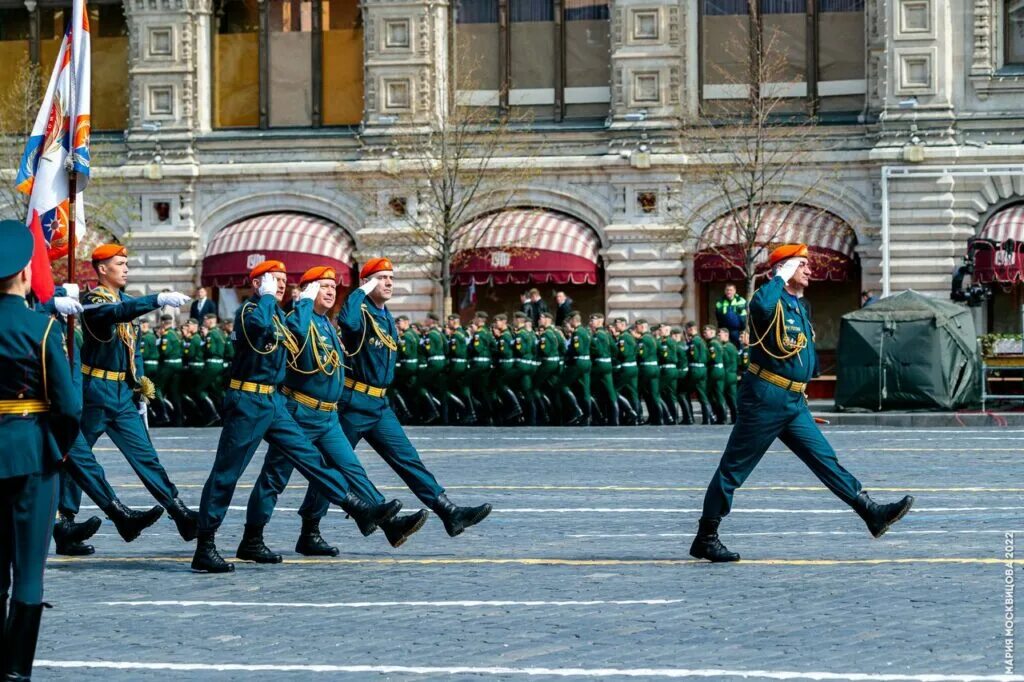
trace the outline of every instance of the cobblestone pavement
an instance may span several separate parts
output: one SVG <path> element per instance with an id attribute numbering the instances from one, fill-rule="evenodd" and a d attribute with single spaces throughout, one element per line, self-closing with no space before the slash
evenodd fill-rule
<path id="1" fill-rule="evenodd" d="M 736 498 L 735 512 L 722 524 L 723 539 L 745 559 L 736 565 L 691 562 L 687 554 L 704 490 L 730 431 L 726 426 L 598 429 L 410 429 L 423 458 L 458 504 L 494 503 L 495 512 L 481 525 L 452 540 L 435 517 L 400 550 L 390 549 L 380 532 L 364 539 L 340 511 L 324 520 L 324 535 L 343 549 L 338 559 L 308 560 L 293 553 L 305 483 L 297 474 L 266 533 L 269 546 L 286 554 L 283 566 L 238 563 L 233 576 L 195 575 L 188 568 L 194 543 L 183 545 L 166 516 L 133 544 L 121 543 L 108 520 L 94 539 L 98 554 L 83 559 L 51 556 L 46 575 L 46 611 L 38 654 L 37 680 L 220 680 L 560 678 L 861 679 L 865 680 L 996 679 L 1003 675 L 1006 532 L 1024 539 L 1024 429 L 939 429 L 825 428 L 842 461 L 877 499 L 889 500 L 911 491 L 918 498 L 913 512 L 880 541 L 871 539 L 858 517 L 828 493 L 800 462 L 777 443 Z M 155 430 L 160 456 L 187 503 L 197 507 L 219 430 Z M 125 502 L 138 507 L 153 503 L 108 439 L 97 443 L 97 454 Z M 241 535 L 246 498 L 263 457 L 261 452 L 246 472 L 217 543 L 231 556 Z M 411 510 L 419 503 L 369 447 L 359 449 L 372 479 Z M 1022 582 L 1021 550 L 1013 570 Z"/>

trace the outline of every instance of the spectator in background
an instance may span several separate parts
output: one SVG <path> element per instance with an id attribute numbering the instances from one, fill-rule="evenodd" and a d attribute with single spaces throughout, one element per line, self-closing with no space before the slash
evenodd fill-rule
<path id="1" fill-rule="evenodd" d="M 572 311 L 573 300 L 567 296 L 564 291 L 557 291 L 555 295 L 556 310 L 555 319 L 555 325 L 560 328 L 563 327 Z"/>
<path id="2" fill-rule="evenodd" d="M 739 334 L 746 328 L 747 318 L 747 302 L 743 297 L 738 295 L 736 286 L 728 283 L 725 287 L 724 297 L 717 302 L 715 306 L 717 325 L 729 330 L 729 341 L 738 349 L 740 345 Z"/>
<path id="3" fill-rule="evenodd" d="M 196 290 L 195 297 L 190 308 L 190 318 L 198 320 L 204 319 L 206 315 L 211 314 L 216 315 L 217 311 L 216 306 L 213 301 L 208 298 L 208 293 L 206 287 L 201 287 Z"/>
<path id="4" fill-rule="evenodd" d="M 878 300 L 869 289 L 861 292 L 861 308 L 867 307 Z"/>
<path id="5" fill-rule="evenodd" d="M 290 286 L 287 298 L 282 307 L 286 314 L 292 311 L 295 304 L 299 299 L 300 293 L 299 287 L 293 285 Z"/>
<path id="6" fill-rule="evenodd" d="M 531 321 L 533 327 L 537 327 L 540 314 L 550 312 L 546 304 L 542 299 L 538 289 L 534 288 L 527 291 L 524 297 L 526 299 L 521 306 L 522 312 L 526 314 L 528 319 Z"/>

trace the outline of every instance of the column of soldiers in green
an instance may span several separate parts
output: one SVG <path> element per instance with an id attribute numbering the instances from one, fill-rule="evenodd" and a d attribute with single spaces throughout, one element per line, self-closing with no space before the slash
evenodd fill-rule
<path id="1" fill-rule="evenodd" d="M 416 332 L 412 328 L 411 321 L 407 315 L 401 315 L 396 318 L 396 326 L 399 337 L 399 345 L 398 358 L 396 363 L 395 378 L 396 390 L 392 391 L 390 396 L 393 406 L 400 419 L 407 421 L 412 419 L 416 411 L 416 403 L 419 398 L 419 338 Z M 434 416 L 425 423 L 430 423 L 439 417 L 434 409 Z M 429 408 L 434 408 L 432 401 Z"/>
<path id="2" fill-rule="evenodd" d="M 534 426 L 546 420 L 547 416 L 546 411 L 540 401 L 540 393 L 535 384 L 534 379 L 539 363 L 536 358 L 536 345 L 537 337 L 527 326 L 528 316 L 522 312 L 517 312 L 513 314 L 514 324 L 513 351 L 515 379 L 515 387 L 523 398 L 524 418 L 524 424 L 528 426 Z"/>
<path id="3" fill-rule="evenodd" d="M 317 266 L 306 271 L 300 280 L 301 294 L 287 318 L 287 326 L 295 334 L 299 352 L 290 352 L 286 374 L 279 391 L 287 398 L 286 408 L 329 464 L 341 472 L 357 496 L 364 500 L 383 501 L 384 497 L 369 480 L 344 431 L 338 416 L 338 403 L 345 389 L 344 351 L 336 330 L 327 315 L 336 302 L 337 272 L 329 266 Z M 236 554 L 239 559 L 264 563 L 279 563 L 283 558 L 269 549 L 264 542 L 263 530 L 270 519 L 279 495 L 286 488 L 294 467 L 279 447 L 273 445 L 267 452 L 263 466 L 250 495 L 243 537 Z M 320 523 L 330 504 L 314 487 L 309 487 L 298 513 L 303 523 L 294 551 L 307 556 L 336 556 L 341 552 L 321 538 Z M 429 513 L 421 510 L 412 514 L 382 519 L 376 525 L 365 521 L 358 524 L 362 534 L 367 537 L 380 527 L 393 547 L 399 547 L 426 522 Z"/>
<path id="4" fill-rule="evenodd" d="M 468 349 L 469 367 L 468 382 L 472 393 L 480 397 L 483 414 L 478 416 L 478 424 L 482 419 L 489 423 L 498 423 L 500 417 L 495 407 L 500 404 L 495 395 L 491 376 L 493 359 L 496 349 L 496 340 L 488 324 L 488 315 L 484 312 L 477 312 L 472 319 L 470 341 Z"/>
<path id="5" fill-rule="evenodd" d="M 777 438 L 801 459 L 830 491 L 855 510 L 865 522 L 870 533 L 877 538 L 909 511 L 914 499 L 909 495 L 896 503 L 878 504 L 869 497 L 858 480 L 840 465 L 835 452 L 818 428 L 809 409 L 805 393 L 807 383 L 817 371 L 813 329 L 808 309 L 802 298 L 810 282 L 809 252 L 806 244 L 780 246 L 769 255 L 772 279 L 757 290 L 749 303 L 749 326 L 752 336 L 749 370 L 739 386 L 737 419 L 718 467 L 706 491 L 698 531 L 690 549 L 691 556 L 716 562 L 739 561 L 740 555 L 725 548 L 718 535 L 719 523 L 731 511 L 733 494 L 744 482 Z"/>
<path id="6" fill-rule="evenodd" d="M 459 316 L 454 314 L 447 317 L 447 349 L 448 367 L 446 381 L 446 393 L 454 397 L 455 404 L 461 404 L 459 422 L 466 425 L 471 425 L 477 422 L 474 404 L 467 377 L 469 369 L 469 337 L 466 331 L 462 326 Z"/>
<path id="7" fill-rule="evenodd" d="M 616 352 L 613 364 L 615 372 L 615 388 L 629 406 L 633 414 L 633 423 L 639 424 L 641 411 L 639 392 L 639 375 L 637 361 L 637 340 L 629 329 L 626 318 L 619 317 L 614 320 L 613 324 L 616 334 Z"/>
<path id="8" fill-rule="evenodd" d="M 494 317 L 492 333 L 494 339 L 493 354 L 495 361 L 493 373 L 493 383 L 496 396 L 496 402 L 503 403 L 500 408 L 506 424 L 521 424 L 524 414 L 523 406 L 516 393 L 517 383 L 517 371 L 515 363 L 514 337 L 508 326 L 508 320 L 506 314 L 499 314 Z"/>
<path id="9" fill-rule="evenodd" d="M 0 435 L 5 443 L 19 445 L 8 449 L 0 461 L 0 678 L 7 680 L 30 680 L 43 608 L 43 578 L 57 499 L 59 464 L 78 435 L 82 398 L 73 381 L 60 326 L 51 316 L 32 310 L 26 299 L 31 291 L 33 236 L 21 221 L 8 220 L 0 222 L 0 241 L 5 246 L 0 255 Z"/>
<path id="10" fill-rule="evenodd" d="M 420 375 L 419 380 L 421 399 L 426 403 L 433 406 L 443 424 L 449 423 L 451 403 L 447 395 L 445 376 L 447 360 L 445 353 L 446 342 L 443 334 L 438 327 L 439 319 L 437 315 L 429 312 L 425 319 L 425 330 L 420 339 L 419 362 Z"/>
<path id="11" fill-rule="evenodd" d="M 698 323 L 690 321 L 686 325 L 685 330 L 688 343 L 688 359 L 689 375 L 686 383 L 687 393 L 686 400 L 689 401 L 689 394 L 696 394 L 701 410 L 703 425 L 716 424 L 707 395 L 707 365 L 709 361 L 708 347 L 698 331 Z"/>
<path id="12" fill-rule="evenodd" d="M 372 258 L 360 270 L 361 286 L 349 295 L 338 318 L 342 341 L 350 367 L 350 375 L 344 377 L 344 387 L 338 406 L 338 419 L 352 449 L 364 438 L 422 502 L 439 516 L 449 536 L 454 537 L 485 519 L 493 509 L 489 503 L 473 507 L 457 506 L 449 500 L 444 489 L 425 465 L 405 433 L 387 399 L 387 393 L 393 381 L 398 353 L 398 334 L 394 319 L 386 305 L 393 295 L 394 267 L 388 258 Z M 420 520 L 415 514 L 400 520 L 391 532 L 385 518 L 385 530 L 394 547 L 400 545 Z M 384 497 L 363 477 L 362 490 L 382 504 Z M 326 512 L 326 502 L 320 501 L 318 514 L 321 518 Z M 317 504 L 311 500 L 308 508 L 315 508 Z"/>
<path id="13" fill-rule="evenodd" d="M 671 337 L 671 325 L 662 322 L 657 329 L 660 395 L 661 401 L 667 410 L 669 423 L 675 424 L 681 422 L 681 415 L 678 406 L 678 376 L 677 353 L 675 341 Z"/>
<path id="14" fill-rule="evenodd" d="M 159 339 L 160 361 L 160 368 L 157 383 L 163 394 L 158 394 L 158 402 L 164 405 L 165 413 L 165 421 L 175 426 L 182 426 L 181 376 L 184 368 L 183 359 L 183 346 L 179 335 L 173 324 L 173 317 L 169 315 L 163 315 L 160 319 L 162 332 Z"/>
<path id="15" fill-rule="evenodd" d="M 584 414 L 575 395 L 564 379 L 566 349 L 568 342 L 564 335 L 554 324 L 554 316 L 550 311 L 540 313 L 538 323 L 537 359 L 540 363 L 535 378 L 538 389 L 546 393 L 550 400 L 549 416 L 562 415 L 567 425 L 580 424 Z"/>
<path id="16" fill-rule="evenodd" d="M 729 340 L 730 332 L 728 328 L 718 328 L 718 338 L 722 351 L 723 373 L 723 393 L 724 403 L 729 413 L 730 423 L 735 424 L 737 411 L 736 403 L 739 367 L 739 349 Z M 741 342 L 739 336 L 736 342 Z"/>
<path id="17" fill-rule="evenodd" d="M 639 390 L 640 396 L 647 409 L 649 424 L 660 425 L 668 423 L 668 411 L 661 399 L 660 374 L 658 355 L 658 343 L 650 331 L 650 327 L 647 321 L 643 319 L 639 319 L 634 322 L 633 334 L 637 341 L 637 361 L 639 369 Z"/>
<path id="18" fill-rule="evenodd" d="M 140 394 L 151 394 L 151 383 L 139 375 L 136 353 L 137 330 L 134 320 L 163 306 L 179 307 L 188 302 L 189 297 L 177 292 L 168 292 L 135 298 L 123 293 L 129 273 L 127 251 L 123 246 L 107 244 L 94 249 L 91 261 L 100 284 L 83 296 L 81 365 L 83 402 L 80 434 L 65 459 L 65 470 L 76 485 L 63 485 L 59 507 L 62 516 L 73 518 L 78 512 L 83 491 L 108 515 L 124 540 L 129 543 L 159 518 L 164 508 L 173 520 L 182 539 L 189 542 L 196 537 L 197 514 L 184 504 L 159 459 L 136 403 Z M 104 432 L 108 435 L 159 505 L 145 512 L 131 510 L 118 500 L 92 450 L 96 442 Z"/>
<path id="19" fill-rule="evenodd" d="M 364 528 L 394 517 L 402 506 L 398 501 L 369 504 L 352 493 L 350 486 L 339 470 L 324 463 L 322 456 L 289 412 L 286 397 L 276 389 L 284 381 L 288 357 L 300 351 L 294 328 L 290 328 L 280 307 L 287 285 L 285 264 L 270 260 L 257 265 L 249 274 L 255 293 L 237 311 L 235 321 L 235 355 L 231 364 L 229 388 L 223 404 L 223 426 L 213 467 L 204 487 L 200 504 L 198 542 L 191 566 L 197 572 L 224 573 L 234 571 L 234 566 L 223 559 L 216 548 L 215 535 L 225 516 L 239 478 L 263 440 L 275 447 L 332 503 L 341 507 Z"/>
<path id="20" fill-rule="evenodd" d="M 582 325 L 582 318 L 579 312 L 572 312 L 567 319 L 567 326 L 571 333 L 565 352 L 565 360 L 564 381 L 574 394 L 582 412 L 580 423 L 584 425 L 590 425 L 592 412 L 591 377 L 592 368 L 591 351 L 591 336 L 587 328 Z"/>

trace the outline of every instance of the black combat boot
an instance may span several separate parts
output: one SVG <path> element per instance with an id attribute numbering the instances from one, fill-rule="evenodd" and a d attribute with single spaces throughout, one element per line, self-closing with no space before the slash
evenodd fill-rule
<path id="1" fill-rule="evenodd" d="M 242 538 L 236 552 L 236 557 L 242 560 L 265 564 L 274 564 L 282 562 L 282 556 L 271 551 L 264 542 L 263 532 L 264 526 L 245 524 Z"/>
<path id="2" fill-rule="evenodd" d="M 116 498 L 112 503 L 103 510 L 114 524 L 119 534 L 125 542 L 131 542 L 139 536 L 141 532 L 155 523 L 163 513 L 163 507 L 155 506 L 146 511 L 139 511 L 129 508 Z"/>
<path id="3" fill-rule="evenodd" d="M 199 406 L 200 416 L 203 426 L 212 426 L 220 422 L 220 416 L 212 400 L 209 396 L 204 396 L 200 401 Z"/>
<path id="4" fill-rule="evenodd" d="M 737 416 L 737 406 L 735 397 L 729 396 L 726 400 L 731 424 L 735 424 Z"/>
<path id="5" fill-rule="evenodd" d="M 694 539 L 689 552 L 694 558 L 706 559 L 712 562 L 734 562 L 740 560 L 740 555 L 734 552 L 730 552 L 721 542 L 718 535 L 718 527 L 721 519 L 706 519 L 702 518 L 699 522 L 699 528 L 698 533 Z"/>
<path id="6" fill-rule="evenodd" d="M 6 622 L 1 646 L 5 649 L 0 658 L 5 664 L 3 670 L 5 682 L 30 682 L 37 642 L 43 604 L 26 604 L 12 599 Z"/>
<path id="7" fill-rule="evenodd" d="M 173 519 L 177 527 L 179 534 L 185 542 L 190 542 L 196 538 L 198 523 L 198 515 L 196 511 L 190 509 L 178 498 L 174 498 L 167 510 L 168 515 Z"/>
<path id="8" fill-rule="evenodd" d="M 148 403 L 152 418 L 150 422 L 151 426 L 164 426 L 170 423 L 170 419 L 167 412 L 165 401 L 158 399 L 154 399 Z"/>
<path id="9" fill-rule="evenodd" d="M 713 403 L 713 412 L 715 420 L 715 424 L 727 424 L 727 418 L 724 404 L 720 402 Z"/>
<path id="10" fill-rule="evenodd" d="M 295 547 L 296 552 L 305 556 L 327 556 L 336 557 L 341 553 L 339 549 L 329 544 L 322 538 L 319 526 L 320 519 L 309 519 L 303 518 L 301 531 Z"/>
<path id="11" fill-rule="evenodd" d="M 688 396 L 684 399 L 680 400 L 681 414 L 681 419 L 680 423 L 684 425 L 690 425 L 694 424 L 694 417 L 691 403 Z"/>
<path id="12" fill-rule="evenodd" d="M 234 565 L 224 560 L 219 553 L 215 544 L 215 533 L 211 531 L 199 531 L 197 535 L 197 545 L 191 565 L 192 571 L 211 573 L 228 573 L 234 571 Z"/>
<path id="13" fill-rule="evenodd" d="M 397 500 L 374 505 L 368 504 L 350 492 L 344 499 L 340 506 L 357 524 L 363 536 L 368 536 L 374 532 L 381 521 L 389 519 L 396 515 L 401 509 L 402 503 Z"/>
<path id="14" fill-rule="evenodd" d="M 717 423 L 715 420 L 711 406 L 707 403 L 702 401 L 700 403 L 702 418 L 702 425 L 713 425 Z"/>
<path id="15" fill-rule="evenodd" d="M 492 509 L 490 503 L 474 507 L 460 507 L 453 504 L 445 494 L 440 494 L 432 509 L 441 519 L 449 536 L 456 537 L 466 529 L 481 522 L 488 516 Z"/>
<path id="16" fill-rule="evenodd" d="M 898 502 L 886 504 L 879 504 L 873 501 L 863 490 L 854 501 L 852 505 L 857 514 L 863 519 L 874 538 L 879 538 L 894 524 L 904 517 L 910 510 L 914 502 L 914 497 L 909 495 L 904 497 Z"/>
<path id="17" fill-rule="evenodd" d="M 380 522 L 379 526 L 384 532 L 392 547 L 397 548 L 403 545 L 409 537 L 419 530 L 425 523 L 430 514 L 425 510 L 420 510 L 414 513 L 396 517 Z"/>
<path id="18" fill-rule="evenodd" d="M 102 520 L 98 517 L 92 517 L 81 523 L 74 523 L 74 515 L 61 513 L 53 529 L 53 537 L 55 542 L 56 554 L 70 556 L 84 556 L 93 554 L 95 550 L 93 546 L 84 544 L 84 541 L 93 536 L 101 526 Z"/>

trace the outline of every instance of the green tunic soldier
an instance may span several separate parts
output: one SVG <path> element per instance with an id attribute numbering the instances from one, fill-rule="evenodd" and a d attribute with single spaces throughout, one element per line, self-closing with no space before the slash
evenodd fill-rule
<path id="1" fill-rule="evenodd" d="M 616 387 L 619 393 L 630 406 L 632 410 L 634 423 L 639 424 L 641 411 L 638 383 L 637 346 L 637 340 L 631 331 L 625 318 L 619 317 L 614 322 L 617 334 L 616 345 L 616 359 L 617 371 L 615 375 Z"/>
<path id="2" fill-rule="evenodd" d="M 479 310 L 474 317 L 470 333 L 467 352 L 469 363 L 469 367 L 467 379 L 472 396 L 479 402 L 483 409 L 483 414 L 478 415 L 478 423 L 491 424 L 495 422 L 495 417 L 493 389 L 491 384 L 492 364 L 492 359 L 495 343 L 495 338 L 488 326 L 488 313 Z"/>
<path id="3" fill-rule="evenodd" d="M 671 326 L 664 323 L 659 326 L 657 338 L 658 342 L 658 351 L 660 391 L 661 400 L 668 410 L 671 423 L 680 423 L 680 416 L 677 407 L 678 378 L 677 351 L 675 342 L 671 337 Z"/>
<path id="4" fill-rule="evenodd" d="M 0 643 L 0 675 L 5 680 L 30 680 L 43 608 L 43 576 L 53 525 L 58 489 L 58 466 L 79 432 L 82 396 L 73 382 L 60 325 L 51 316 L 32 310 L 25 301 L 31 290 L 33 241 L 31 232 L 19 220 L 0 221 L 0 241 L 5 246 L 0 254 L 0 436 L 8 447 L 0 461 L 0 514 L 4 520 L 0 539 L 0 620 L 4 625 Z"/>
<path id="5" fill-rule="evenodd" d="M 691 320 L 686 325 L 686 335 L 689 346 L 688 353 L 689 374 L 687 384 L 688 401 L 690 393 L 696 393 L 702 414 L 702 423 L 706 425 L 715 423 L 713 413 L 707 397 L 707 375 L 708 347 L 700 336 L 697 323 Z"/>
<path id="6" fill-rule="evenodd" d="M 683 329 L 679 327 L 671 327 L 671 338 L 675 342 L 677 371 L 677 387 L 676 396 L 681 409 L 681 424 L 690 425 L 694 423 L 694 418 L 687 385 L 689 380 L 689 345 L 686 341 Z"/>
<path id="7" fill-rule="evenodd" d="M 217 324 L 217 318 L 215 314 L 208 314 L 204 317 L 203 326 L 205 330 L 205 369 L 204 386 L 207 393 L 217 409 L 220 409 L 223 399 L 225 384 L 223 380 L 227 339 L 224 333 Z"/>
<path id="8" fill-rule="evenodd" d="M 539 411 L 543 408 L 539 404 L 539 393 L 535 390 L 534 377 L 539 364 L 536 358 L 536 336 L 527 326 L 528 316 L 522 312 L 515 312 L 514 317 L 515 333 L 513 343 L 513 353 L 516 378 L 516 386 L 523 400 L 525 423 L 528 427 L 537 425 L 539 418 L 546 422 L 546 414 Z"/>
<path id="9" fill-rule="evenodd" d="M 582 318 L 578 312 L 573 312 L 567 318 L 567 325 L 570 332 L 570 336 L 565 355 L 565 382 L 576 396 L 580 408 L 583 413 L 580 423 L 584 425 L 590 425 L 592 412 L 591 405 L 592 398 L 590 383 L 592 366 L 591 355 L 591 337 L 587 328 L 582 326 Z"/>
<path id="10" fill-rule="evenodd" d="M 730 341 L 730 332 L 728 328 L 723 327 L 718 330 L 718 338 L 722 351 L 722 357 L 724 380 L 724 386 L 723 397 L 730 416 L 730 423 L 734 424 L 736 420 L 737 406 L 736 402 L 737 394 L 739 353 L 736 347 Z"/>
<path id="11" fill-rule="evenodd" d="M 502 409 L 504 424 L 516 424 L 521 422 L 523 417 L 523 407 L 516 392 L 517 372 L 515 364 L 514 347 L 514 337 L 508 326 L 507 315 L 499 314 L 493 317 L 492 332 L 495 341 L 494 350 L 495 366 L 493 383 L 498 401 L 504 403 Z"/>
<path id="12" fill-rule="evenodd" d="M 415 419 L 414 409 L 417 392 L 419 365 L 419 336 L 412 327 L 410 318 L 405 315 L 401 315 L 396 318 L 396 326 L 399 335 L 398 348 L 398 356 L 396 364 L 394 387 L 389 396 L 393 408 L 402 423 L 409 423 Z"/>
<path id="13" fill-rule="evenodd" d="M 551 422 L 555 423 L 555 415 L 559 416 L 559 423 L 574 425 L 579 423 L 583 415 L 575 395 L 565 381 L 565 357 L 567 341 L 562 333 L 554 324 L 554 315 L 548 311 L 539 314 L 537 355 L 540 365 L 535 378 L 540 391 L 550 400 L 553 409 Z"/>
<path id="14" fill-rule="evenodd" d="M 182 376 L 184 370 L 183 347 L 180 337 L 173 325 L 173 317 L 165 314 L 161 319 L 162 333 L 159 344 L 161 363 L 159 376 L 166 402 L 169 403 L 170 421 L 174 426 L 181 426 L 183 422 L 181 392 L 180 388 Z"/>
<path id="15" fill-rule="evenodd" d="M 877 538 L 910 510 L 914 498 L 907 496 L 897 503 L 879 505 L 868 496 L 857 479 L 840 465 L 835 452 L 819 430 L 808 407 L 805 395 L 806 384 L 815 374 L 814 334 L 809 312 L 801 297 L 810 281 L 807 246 L 791 245 L 774 250 L 768 260 L 774 276 L 754 294 L 749 305 L 749 323 L 755 340 L 748 372 L 739 389 L 739 401 L 745 406 L 738 414 L 725 450 L 706 492 L 698 532 L 690 548 L 691 556 L 718 562 L 739 560 L 739 555 L 728 550 L 718 538 L 720 520 L 730 512 L 734 493 L 744 482 L 777 437 L 803 461 L 831 492 L 853 508 L 865 522 L 870 533 Z"/>
<path id="16" fill-rule="evenodd" d="M 612 354 L 615 348 L 614 340 L 604 325 L 604 314 L 594 313 L 589 316 L 589 328 L 591 335 L 591 343 L 590 352 L 592 365 L 591 374 L 591 392 L 604 417 L 604 424 L 611 426 L 618 426 L 620 422 L 619 417 L 618 392 L 615 390 L 612 363 Z"/>
<path id="17" fill-rule="evenodd" d="M 650 327 L 647 321 L 643 319 L 639 319 L 634 322 L 633 335 L 637 342 L 637 361 L 639 368 L 639 394 L 647 409 L 649 424 L 658 425 L 665 423 L 667 415 L 660 398 L 660 372 L 658 358 L 657 342 L 650 332 Z"/>
<path id="18" fill-rule="evenodd" d="M 424 322 L 424 330 L 421 336 L 419 357 L 420 363 L 420 372 L 419 379 L 421 399 L 428 404 L 439 406 L 439 416 L 442 424 L 448 424 L 450 401 L 446 399 L 445 372 L 447 368 L 446 341 L 439 327 L 439 317 L 433 313 L 428 313 Z"/>
<path id="19" fill-rule="evenodd" d="M 196 407 L 196 416 L 200 425 L 207 426 L 217 422 L 219 415 L 207 391 L 206 342 L 199 330 L 199 322 L 194 319 L 189 319 L 187 323 L 189 336 L 187 367 L 186 374 L 189 384 L 189 394 Z"/>
<path id="20" fill-rule="evenodd" d="M 163 425 L 169 423 L 169 417 L 163 401 L 164 397 L 162 389 L 162 377 L 160 369 L 160 357 L 159 340 L 148 319 L 144 319 L 139 321 L 139 351 L 143 364 L 143 374 L 153 381 L 155 394 L 150 403 L 153 417 L 153 425 Z M 76 337 L 80 327 L 75 327 Z"/>
<path id="21" fill-rule="evenodd" d="M 707 395 L 716 424 L 725 424 L 727 420 L 724 395 L 724 386 L 725 382 L 723 356 L 724 351 L 717 337 L 717 329 L 712 325 L 706 325 L 703 330 L 704 339 L 708 346 L 707 377 Z"/>
<path id="22" fill-rule="evenodd" d="M 448 367 L 448 374 L 446 378 L 447 393 L 463 405 L 461 422 L 470 425 L 477 423 L 477 417 L 473 398 L 468 380 L 469 362 L 468 350 L 469 342 L 469 337 L 466 331 L 461 325 L 461 320 L 459 315 L 448 315 L 447 324 L 448 337 L 447 341 Z"/>

